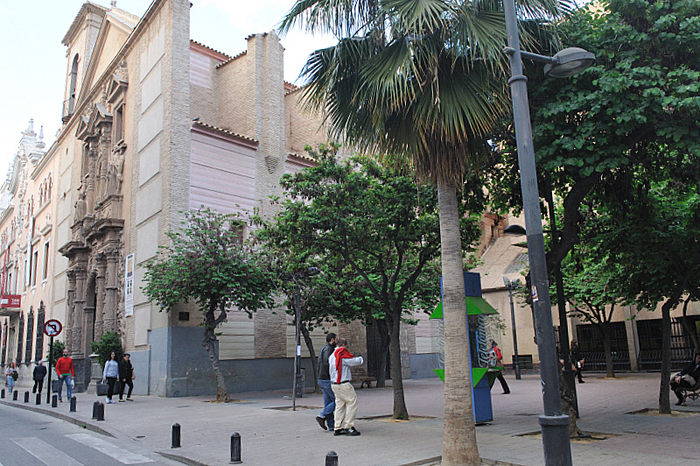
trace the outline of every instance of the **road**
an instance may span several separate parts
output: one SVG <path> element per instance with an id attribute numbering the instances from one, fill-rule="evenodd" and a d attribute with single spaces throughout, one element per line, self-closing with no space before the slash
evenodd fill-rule
<path id="1" fill-rule="evenodd" d="M 101 435 L 64 421 L 32 412 L 0 405 L 0 466 L 114 466 L 143 464 L 147 466 L 172 466 L 181 464 L 166 459 L 146 449 L 136 441 L 128 439 L 117 439 Z"/>

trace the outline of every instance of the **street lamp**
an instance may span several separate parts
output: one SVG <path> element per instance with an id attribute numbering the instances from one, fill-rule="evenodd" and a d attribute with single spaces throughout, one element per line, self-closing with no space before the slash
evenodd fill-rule
<path id="1" fill-rule="evenodd" d="M 293 411 L 296 411 L 296 397 L 303 398 L 303 380 L 301 372 L 301 304 L 300 295 L 301 287 L 299 280 L 319 274 L 320 270 L 315 267 L 308 267 L 305 271 L 296 273 L 291 276 L 295 284 L 295 293 L 294 304 L 296 331 L 296 347 L 294 363 L 294 380 L 292 400 L 293 402 Z"/>
<path id="2" fill-rule="evenodd" d="M 517 343 L 517 337 L 515 315 L 513 297 L 512 290 L 520 288 L 520 280 L 518 279 L 512 281 L 504 276 L 503 281 L 509 292 L 511 315 L 512 333 L 513 337 L 514 359 L 513 363 L 516 380 L 520 380 L 521 376 Z"/>
<path id="3" fill-rule="evenodd" d="M 509 81 L 511 89 L 520 173 L 523 204 L 527 233 L 528 252 L 530 260 L 531 292 L 538 343 L 544 412 L 539 418 L 542 434 L 545 464 L 549 466 L 567 466 L 572 464 L 570 440 L 568 430 L 569 418 L 562 413 L 558 376 L 558 358 L 555 347 L 541 217 L 527 89 L 527 79 L 523 74 L 521 57 L 539 59 L 535 54 L 523 54 L 520 50 L 516 12 L 513 0 L 503 0 L 508 46 L 505 51 L 510 57 L 511 77 Z M 564 56 L 545 58 L 549 67 L 547 71 L 549 76 L 567 76 L 581 71 L 591 64 L 595 57 L 591 55 L 574 55 L 570 50 Z"/>

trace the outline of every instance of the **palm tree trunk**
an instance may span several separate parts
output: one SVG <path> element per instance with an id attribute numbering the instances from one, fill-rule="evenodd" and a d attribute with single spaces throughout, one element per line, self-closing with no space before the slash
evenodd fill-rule
<path id="1" fill-rule="evenodd" d="M 471 371 L 469 365 L 469 342 L 467 331 L 462 255 L 458 206 L 455 186 L 438 183 L 438 201 L 440 217 L 441 249 L 443 289 L 444 341 L 445 365 L 445 382 L 444 393 L 445 403 L 442 466 L 479 466 L 481 463 L 478 450 L 471 398 Z"/>
<path id="2" fill-rule="evenodd" d="M 406 405 L 403 386 L 401 358 L 400 345 L 400 318 L 388 318 L 390 324 L 389 329 L 390 344 L 391 372 L 394 399 L 393 410 L 393 419 L 409 420 L 409 416 Z M 401 311 L 399 309 L 399 316 Z"/>

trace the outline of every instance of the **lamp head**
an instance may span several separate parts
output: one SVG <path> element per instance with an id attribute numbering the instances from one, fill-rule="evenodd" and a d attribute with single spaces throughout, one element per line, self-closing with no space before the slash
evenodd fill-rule
<path id="1" fill-rule="evenodd" d="M 574 47 L 561 50 L 554 55 L 555 63 L 545 65 L 544 72 L 546 77 L 550 77 L 561 78 L 573 76 L 580 73 L 592 65 L 595 60 L 595 54 L 580 48 Z"/>
<path id="2" fill-rule="evenodd" d="M 515 224 L 511 225 L 510 225 L 503 230 L 504 234 L 508 236 L 524 236 L 528 233 L 526 233 L 526 229 L 519 225 Z"/>

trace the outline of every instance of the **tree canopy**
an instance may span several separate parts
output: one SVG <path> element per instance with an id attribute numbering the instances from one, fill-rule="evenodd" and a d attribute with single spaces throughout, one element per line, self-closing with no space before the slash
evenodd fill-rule
<path id="1" fill-rule="evenodd" d="M 283 177 L 282 184 L 286 198 L 278 200 L 284 209 L 257 234 L 260 239 L 272 244 L 276 251 L 283 248 L 290 252 L 288 262 L 292 264 L 310 260 L 322 265 L 325 296 L 313 292 L 309 299 L 309 307 L 318 306 L 315 315 L 320 311 L 332 315 L 341 308 L 340 318 L 351 316 L 375 319 L 384 324 L 390 350 L 392 383 L 394 388 L 394 418 L 407 418 L 408 413 L 403 396 L 399 333 L 401 322 L 410 319 L 415 310 L 432 310 L 440 299 L 440 278 L 436 262 L 440 251 L 439 228 L 435 187 L 417 184 L 414 175 L 396 171 L 368 157 L 354 157 L 344 161 L 337 160 L 334 150 L 312 152 L 320 165 Z M 462 218 L 462 245 L 466 251 L 479 236 L 478 223 L 479 218 L 465 213 Z"/>
<path id="2" fill-rule="evenodd" d="M 146 295 L 168 312 L 178 306 L 194 302 L 201 312 L 204 337 L 202 344 L 208 353 L 217 382 L 217 401 L 230 401 L 214 346 L 216 339 L 215 329 L 226 320 L 228 313 L 235 309 L 249 314 L 259 309 L 272 306 L 273 281 L 265 260 L 253 249 L 252 245 L 243 241 L 245 224 L 239 216 L 231 214 L 220 214 L 205 207 L 197 211 L 186 212 L 181 229 L 167 232 L 171 245 L 161 246 L 157 255 L 146 263 L 145 285 L 143 289 Z"/>

